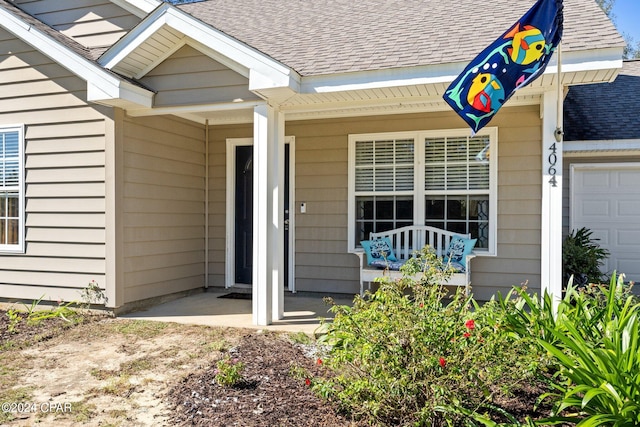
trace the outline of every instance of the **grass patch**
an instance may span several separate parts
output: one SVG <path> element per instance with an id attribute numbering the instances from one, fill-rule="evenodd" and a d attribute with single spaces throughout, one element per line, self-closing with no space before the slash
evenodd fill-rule
<path id="1" fill-rule="evenodd" d="M 125 335 L 133 335 L 142 338 L 146 338 L 146 339 L 155 337 L 159 335 L 168 327 L 168 323 L 142 320 L 121 320 L 123 321 L 114 322 L 112 326 L 115 332 Z"/>
<path id="2" fill-rule="evenodd" d="M 122 397 L 128 397 L 132 393 L 136 386 L 130 383 L 130 375 L 124 374 L 117 377 L 112 378 L 106 386 L 102 387 L 101 391 L 105 394 Z"/>
<path id="3" fill-rule="evenodd" d="M 17 345 L 13 340 L 7 340 L 7 341 L 0 343 L 0 352 L 8 351 L 18 346 Z"/>
<path id="4" fill-rule="evenodd" d="M 152 360 L 148 358 L 141 358 L 123 363 L 120 365 L 120 369 L 121 373 L 127 375 L 131 375 L 147 370 L 151 369 L 153 366 Z"/>
<path id="5" fill-rule="evenodd" d="M 290 333 L 289 335 L 289 339 L 295 344 L 300 344 L 307 345 L 312 344 L 313 341 L 310 336 L 303 332 L 298 332 L 296 333 Z"/>
<path id="6" fill-rule="evenodd" d="M 107 414 L 111 417 L 115 419 L 126 419 L 127 415 L 127 411 L 123 409 L 112 409 L 107 411 Z"/>
<path id="7" fill-rule="evenodd" d="M 203 343 L 204 350 L 210 351 L 214 351 L 223 352 L 229 349 L 230 347 L 230 343 L 223 338 L 221 338 L 208 343 L 207 342 Z"/>
<path id="8" fill-rule="evenodd" d="M 154 358 L 141 358 L 121 363 L 119 368 L 116 370 L 99 369 L 95 368 L 90 371 L 90 375 L 99 380 L 104 380 L 111 379 L 116 382 L 120 378 L 126 377 L 127 379 L 131 376 L 150 369 L 154 366 L 153 362 Z"/>
<path id="9" fill-rule="evenodd" d="M 25 387 L 5 388 L 3 387 L 0 391 L 0 402 L 3 403 L 7 402 L 10 403 L 21 403 L 28 402 L 32 400 L 32 387 Z M 0 423 L 10 422 L 15 419 L 17 412 L 7 411 L 2 410 L 0 413 Z"/>
<path id="10" fill-rule="evenodd" d="M 105 380 L 115 375 L 115 371 L 111 370 L 105 370 L 95 368 L 90 371 L 90 375 L 99 380 Z"/>
<path id="11" fill-rule="evenodd" d="M 85 400 L 82 401 L 72 402 L 71 403 L 72 412 L 74 421 L 80 423 L 85 423 L 89 421 L 96 415 L 97 411 L 96 405 L 89 403 Z"/>

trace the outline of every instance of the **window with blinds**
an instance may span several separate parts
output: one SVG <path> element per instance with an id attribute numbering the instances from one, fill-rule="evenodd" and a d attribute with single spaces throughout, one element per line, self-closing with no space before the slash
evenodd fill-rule
<path id="1" fill-rule="evenodd" d="M 398 140 L 389 140 L 357 141 L 356 146 L 356 192 L 379 192 L 412 191 L 414 187 L 414 139 L 400 139 Z"/>
<path id="2" fill-rule="evenodd" d="M 360 241 L 368 239 L 371 232 L 378 232 L 414 224 L 430 225 L 463 234 L 470 233 L 478 239 L 476 247 L 481 251 L 495 252 L 495 233 L 497 162 L 491 159 L 491 154 L 496 152 L 497 130 L 492 128 L 471 137 L 468 130 L 428 131 L 360 135 L 350 135 L 349 156 L 350 196 L 350 248 L 358 247 Z"/>
<path id="3" fill-rule="evenodd" d="M 415 139 L 379 139 L 356 141 L 355 146 L 355 199 L 356 223 L 355 238 L 357 242 L 368 239 L 371 232 L 379 232 L 413 224 L 413 203 L 415 152 Z"/>
<path id="4" fill-rule="evenodd" d="M 22 128 L 6 128 L 0 130 L 0 250 L 11 250 L 20 249 L 22 244 L 22 197 Z"/>
<path id="5" fill-rule="evenodd" d="M 477 136 L 475 137 L 453 137 L 425 138 L 425 179 L 424 183 L 425 205 L 425 224 L 464 234 L 470 233 L 478 239 L 476 248 L 488 248 L 489 238 L 490 150 L 490 136 Z"/>

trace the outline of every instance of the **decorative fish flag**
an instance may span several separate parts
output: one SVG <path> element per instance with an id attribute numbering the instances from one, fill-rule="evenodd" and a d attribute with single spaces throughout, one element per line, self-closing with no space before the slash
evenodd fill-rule
<path id="1" fill-rule="evenodd" d="M 442 97 L 471 128 L 474 134 L 487 124 L 517 89 L 526 85 L 542 74 L 552 54 L 556 49 L 562 37 L 563 25 L 563 0 L 537 0 L 535 4 L 507 31 L 479 54 L 450 85 Z"/>

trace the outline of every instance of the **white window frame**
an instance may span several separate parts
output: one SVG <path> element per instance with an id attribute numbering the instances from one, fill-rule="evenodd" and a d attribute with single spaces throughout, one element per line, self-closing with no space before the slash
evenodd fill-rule
<path id="1" fill-rule="evenodd" d="M 19 253 L 24 253 L 25 249 L 25 212 L 24 165 L 24 147 L 25 143 L 24 138 L 24 125 L 2 125 L 0 128 L 0 133 L 18 132 L 18 176 L 19 174 L 17 189 L 18 193 L 19 205 L 18 244 L 4 244 L 0 243 L 0 253 L 4 254 Z"/>
<path id="2" fill-rule="evenodd" d="M 414 189 L 411 193 L 414 198 L 414 225 L 424 225 L 426 191 L 424 189 L 425 176 L 424 167 L 425 154 L 423 141 L 427 138 L 456 137 L 469 137 L 469 129 L 450 129 L 448 130 L 425 130 L 406 132 L 395 132 L 360 134 L 350 134 L 348 142 L 348 251 L 353 253 L 357 250 L 355 238 L 356 210 L 355 172 L 356 168 L 356 142 L 364 140 L 399 139 L 412 138 L 415 144 L 414 161 L 415 166 L 414 181 Z M 489 237 L 488 248 L 479 248 L 475 250 L 478 256 L 493 256 L 497 254 L 498 176 L 498 127 L 486 127 L 479 131 L 475 136 L 488 136 L 490 141 L 489 172 Z M 406 191 L 396 192 L 396 195 L 406 195 Z M 466 190 L 464 194 L 473 194 L 473 192 Z"/>

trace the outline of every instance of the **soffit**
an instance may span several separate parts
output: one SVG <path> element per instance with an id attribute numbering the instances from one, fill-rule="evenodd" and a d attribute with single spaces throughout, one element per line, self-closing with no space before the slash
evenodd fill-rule
<path id="1" fill-rule="evenodd" d="M 442 96 L 449 84 L 449 80 L 438 83 L 419 84 L 321 92 L 296 94 L 278 106 L 285 114 L 287 120 L 300 120 L 373 115 L 400 114 L 406 113 L 448 111 L 450 107 L 443 101 Z M 528 105 L 537 105 L 541 103 L 542 94 L 557 87 L 557 74 L 548 72 L 526 87 L 519 89 L 509 100 L 503 108 Z M 186 118 L 204 123 L 206 119 L 212 124 L 250 123 L 253 119 L 251 105 L 238 105 L 236 110 L 232 109 L 191 112 Z M 563 86 L 590 83 L 594 81 L 609 81 L 615 78 L 617 72 L 616 68 L 561 73 Z M 548 67 L 553 71 L 555 67 Z"/>

